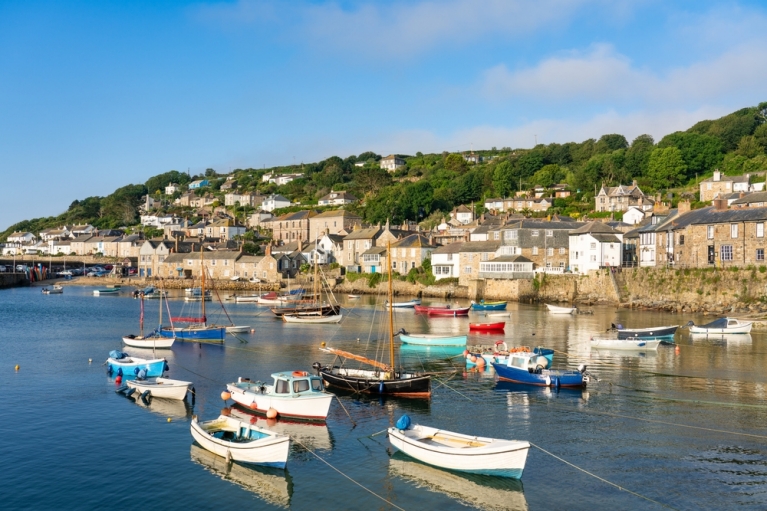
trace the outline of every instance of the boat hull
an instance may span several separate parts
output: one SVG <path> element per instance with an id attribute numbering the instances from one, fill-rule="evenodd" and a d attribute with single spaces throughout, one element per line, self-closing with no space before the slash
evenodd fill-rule
<path id="1" fill-rule="evenodd" d="M 290 395 L 285 397 L 269 392 L 260 392 L 261 385 L 256 382 L 241 382 L 227 384 L 227 389 L 230 393 L 233 401 L 250 411 L 262 414 L 266 414 L 270 408 L 276 410 L 279 417 L 316 421 L 325 421 L 334 395 L 326 392 L 313 393 L 297 397 Z"/>
<path id="2" fill-rule="evenodd" d="M 413 300 L 406 302 L 394 302 L 390 305 L 387 303 L 385 304 L 387 308 L 413 308 L 421 304 L 421 299 Z"/>
<path id="3" fill-rule="evenodd" d="M 400 334 L 399 337 L 402 342 L 408 344 L 426 346 L 465 346 L 467 342 L 467 336 L 447 336 L 423 334 L 411 334 L 413 335 Z"/>
<path id="4" fill-rule="evenodd" d="M 165 337 L 174 337 L 179 340 L 190 342 L 219 342 L 224 343 L 226 332 L 226 327 L 202 327 L 198 328 L 192 327 L 187 328 L 162 328 L 161 335 Z"/>
<path id="5" fill-rule="evenodd" d="M 546 304 L 548 311 L 553 314 L 572 314 L 576 312 L 577 308 L 573 307 L 564 307 Z"/>
<path id="6" fill-rule="evenodd" d="M 318 313 L 324 316 L 337 315 L 340 313 L 340 305 L 331 305 L 318 306 L 295 306 L 273 307 L 270 309 L 273 314 L 278 317 L 288 314 L 292 315 L 299 314 L 305 314 Z"/>
<path id="7" fill-rule="evenodd" d="M 575 371 L 558 371 L 544 370 L 539 373 L 531 372 L 526 369 L 520 369 L 493 362 L 492 365 L 496 373 L 500 380 L 523 384 L 538 386 L 555 387 L 582 387 L 586 386 L 586 382 L 582 373 Z"/>
<path id="8" fill-rule="evenodd" d="M 673 338 L 679 326 L 674 324 L 673 326 L 669 326 L 653 328 L 631 329 L 618 329 L 617 331 L 618 339 L 643 339 L 658 339 L 669 340 Z"/>
<path id="9" fill-rule="evenodd" d="M 481 302 L 479 303 L 472 303 L 471 308 L 477 311 L 499 311 L 506 310 L 507 302 L 499 302 L 485 303 Z"/>
<path id="10" fill-rule="evenodd" d="M 503 331 L 505 328 L 505 322 L 499 322 L 495 323 L 485 323 L 475 324 L 469 323 L 469 330 L 480 331 Z"/>
<path id="11" fill-rule="evenodd" d="M 269 431 L 232 418 L 226 418 L 230 425 L 230 429 L 239 432 L 245 427 L 245 431 L 254 431 L 265 436 L 260 439 L 247 442 L 234 442 L 213 436 L 206 428 L 221 420 L 221 418 L 216 421 L 209 421 L 200 423 L 194 418 L 191 424 L 191 434 L 200 446 L 213 453 L 226 458 L 243 463 L 254 464 L 278 468 L 285 468 L 289 452 L 289 446 L 290 440 L 288 436 L 278 435 Z"/>
<path id="12" fill-rule="evenodd" d="M 320 372 L 326 386 L 348 391 L 375 395 L 426 398 L 431 395 L 431 375 L 419 375 L 404 373 L 397 373 L 395 379 L 389 380 L 381 380 L 379 372 L 368 370 L 358 370 L 335 367 L 323 367 Z"/>
<path id="13" fill-rule="evenodd" d="M 226 332 L 229 333 L 245 333 L 250 331 L 251 327 L 246 325 L 238 326 L 234 325 L 236 326 L 229 326 L 225 327 Z"/>
<path id="14" fill-rule="evenodd" d="M 125 345 L 132 347 L 150 349 L 170 349 L 175 341 L 175 337 L 155 336 L 147 337 L 135 336 L 125 336 L 121 339 Z"/>
<path id="15" fill-rule="evenodd" d="M 736 327 L 722 328 L 707 328 L 696 326 L 691 326 L 689 330 L 691 334 L 723 335 L 724 334 L 746 334 L 750 333 L 752 324 L 747 324 Z"/>
<path id="16" fill-rule="evenodd" d="M 146 370 L 146 377 L 158 377 L 163 375 L 166 363 L 165 359 L 144 359 L 133 357 L 118 360 L 111 357 L 107 359 L 107 371 L 111 373 L 117 373 L 121 368 L 124 377 L 133 378 L 141 369 Z"/>
<path id="17" fill-rule="evenodd" d="M 136 390 L 142 394 L 147 390 L 152 397 L 179 400 L 183 400 L 192 384 L 192 382 L 183 381 L 164 378 L 156 378 L 156 380 L 131 380 L 126 382 L 127 386 Z"/>
<path id="18" fill-rule="evenodd" d="M 637 338 L 635 339 L 592 339 L 590 342 L 592 348 L 608 349 L 613 350 L 629 350 L 633 351 L 642 350 L 656 350 L 661 343 L 661 339 L 649 339 Z"/>
<path id="19" fill-rule="evenodd" d="M 96 296 L 119 295 L 119 289 L 96 289 L 98 290 L 93 290 L 93 295 Z"/>
<path id="20" fill-rule="evenodd" d="M 430 316 L 442 316 L 451 317 L 460 316 L 464 316 L 468 315 L 469 311 L 469 307 L 462 307 L 464 308 L 444 309 L 429 309 L 426 313 Z"/>
<path id="21" fill-rule="evenodd" d="M 519 479 L 523 473 L 530 444 L 524 441 L 504 440 L 476 437 L 416 425 L 404 431 L 393 428 L 388 429 L 389 439 L 392 445 L 409 456 L 430 465 L 446 469 L 470 473 Z"/>
<path id="22" fill-rule="evenodd" d="M 296 315 L 286 314 L 282 316 L 282 320 L 287 323 L 298 324 L 328 324 L 339 323 L 343 318 L 343 314 L 333 315 Z"/>

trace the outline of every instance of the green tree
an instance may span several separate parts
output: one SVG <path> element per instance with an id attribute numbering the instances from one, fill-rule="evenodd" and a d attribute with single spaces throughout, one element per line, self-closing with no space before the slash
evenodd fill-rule
<path id="1" fill-rule="evenodd" d="M 449 170 L 460 174 L 464 173 L 468 168 L 467 162 L 465 160 L 462 155 L 453 153 L 446 156 L 444 164 L 444 167 Z"/>
<path id="2" fill-rule="evenodd" d="M 654 141 L 651 135 L 644 134 L 636 137 L 626 152 L 625 168 L 632 177 L 636 177 L 646 175 L 650 156 L 654 147 Z"/>
<path id="3" fill-rule="evenodd" d="M 736 153 L 747 158 L 753 158 L 760 154 L 764 154 L 764 146 L 761 145 L 755 136 L 751 135 L 748 135 L 741 138 Z"/>
<path id="4" fill-rule="evenodd" d="M 652 181 L 655 188 L 660 189 L 666 189 L 677 185 L 684 176 L 687 169 L 686 165 L 682 156 L 682 152 L 677 147 L 655 148 L 650 156 L 648 167 L 648 176 Z"/>
<path id="5" fill-rule="evenodd" d="M 507 160 L 496 165 L 493 175 L 493 181 L 492 181 L 495 192 L 500 198 L 508 197 L 515 188 L 515 178 L 516 176 L 512 164 Z"/>
<path id="6" fill-rule="evenodd" d="M 685 132 L 675 132 L 664 137 L 658 144 L 658 148 L 675 147 L 680 150 L 681 154 L 686 166 L 686 177 L 692 177 L 696 174 L 701 175 L 712 171 L 721 164 L 724 152 L 721 140 L 711 135 Z"/>
<path id="7" fill-rule="evenodd" d="M 611 153 L 614 151 L 621 149 L 626 149 L 629 147 L 628 142 L 624 136 L 619 134 L 608 134 L 602 136 L 596 144 L 594 148 L 596 153 Z"/>

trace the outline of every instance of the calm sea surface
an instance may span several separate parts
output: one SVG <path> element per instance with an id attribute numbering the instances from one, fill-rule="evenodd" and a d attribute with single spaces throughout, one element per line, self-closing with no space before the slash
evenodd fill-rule
<path id="1" fill-rule="evenodd" d="M 121 348 L 120 336 L 137 332 L 139 303 L 126 290 L 119 296 L 93 297 L 92 288 L 69 286 L 62 295 L 42 295 L 38 287 L 0 290 L 0 492 L 3 509 L 285 509 L 311 510 L 584 509 L 767 509 L 767 335 L 760 333 L 723 339 L 694 339 L 677 333 L 676 346 L 662 344 L 656 353 L 627 353 L 590 350 L 589 338 L 617 322 L 629 327 L 669 325 L 706 318 L 595 307 L 593 315 L 554 317 L 541 306 L 510 304 L 505 335 L 470 335 L 470 343 L 541 344 L 558 350 L 554 367 L 573 368 L 584 362 L 594 377 L 585 391 L 536 389 L 495 383 L 493 371 L 468 371 L 453 352 L 396 347 L 408 367 L 438 373 L 431 401 L 342 397 L 332 405 L 326 425 L 289 425 L 295 438 L 286 470 L 265 470 L 227 463 L 194 445 L 188 428 L 193 413 L 205 420 L 217 417 L 225 405 L 219 394 L 240 375 L 268 381 L 271 373 L 282 370 L 310 370 L 313 361 L 332 362 L 332 357 L 319 351 L 320 343 L 372 356 L 386 348 L 372 296 L 349 302 L 342 325 L 309 326 L 284 324 L 256 304 L 226 304 L 236 323 L 251 325 L 255 332 L 228 338 L 224 346 L 177 343 L 163 352 L 170 366 L 169 377 L 193 381 L 197 399 L 184 402 L 153 401 L 148 405 L 117 394 L 103 364 L 110 350 Z M 522 482 L 459 475 L 429 467 L 393 451 L 383 431 L 405 412 L 416 422 L 475 435 L 526 440 L 532 442 Z M 395 324 L 412 332 L 465 333 L 472 318 L 425 318 L 408 311 L 396 311 Z M 157 301 L 146 301 L 148 325 L 156 325 Z M 178 296 L 169 303 L 175 315 L 191 311 Z M 224 321 L 213 302 L 209 319 Z M 136 355 L 151 355 L 151 351 L 125 350 Z"/>

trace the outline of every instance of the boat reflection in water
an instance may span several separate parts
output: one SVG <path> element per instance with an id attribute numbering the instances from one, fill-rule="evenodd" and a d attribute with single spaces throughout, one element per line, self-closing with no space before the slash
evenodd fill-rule
<path id="1" fill-rule="evenodd" d="M 441 360 L 459 357 L 467 347 L 465 346 L 427 346 L 403 343 L 399 346 L 401 356 L 406 359 L 412 359 L 416 360 L 427 359 L 437 359 Z"/>
<path id="2" fill-rule="evenodd" d="M 505 393 L 512 395 L 517 395 L 522 396 L 526 399 L 545 398 L 557 398 L 572 399 L 578 401 L 587 401 L 589 398 L 589 393 L 586 387 L 562 387 L 559 389 L 552 387 L 540 387 L 504 381 L 497 381 L 493 391 Z"/>
<path id="3" fill-rule="evenodd" d="M 128 399 L 156 414 L 166 417 L 178 419 L 191 418 L 192 414 L 192 408 L 186 399 L 182 400 L 178 400 L 161 398 L 153 398 L 149 397 L 143 398 L 136 392 Z"/>
<path id="4" fill-rule="evenodd" d="M 292 479 L 286 469 L 280 469 L 250 465 L 246 466 L 235 462 L 227 462 L 225 458 L 216 455 L 193 442 L 191 446 L 191 459 L 204 467 L 208 471 L 253 493 L 261 499 L 268 503 L 281 508 L 289 508 L 293 490 Z"/>
<path id="5" fill-rule="evenodd" d="M 454 472 L 424 464 L 399 451 L 390 456 L 389 473 L 414 484 L 420 488 L 424 488 L 434 492 L 442 493 L 466 506 L 487 511 L 498 510 L 524 511 L 528 509 L 521 481 L 513 479 Z"/>
<path id="6" fill-rule="evenodd" d="M 693 344 L 704 343 L 735 345 L 748 345 L 752 343 L 752 337 L 750 333 L 744 334 L 708 334 L 704 333 L 698 334 L 690 333 L 689 336 Z"/>
<path id="7" fill-rule="evenodd" d="M 329 450 L 333 448 L 333 442 L 327 425 L 322 422 L 293 421 L 281 419 L 269 419 L 261 415 L 256 414 L 238 405 L 226 409 L 231 416 L 258 426 L 290 437 L 292 442 L 292 448 L 301 447 L 312 450 Z"/>
<path id="8" fill-rule="evenodd" d="M 615 358 L 628 357 L 637 358 L 635 357 L 644 358 L 656 358 L 658 353 L 657 350 L 634 349 L 618 350 L 591 346 L 591 353 L 597 355 L 601 358 Z"/>

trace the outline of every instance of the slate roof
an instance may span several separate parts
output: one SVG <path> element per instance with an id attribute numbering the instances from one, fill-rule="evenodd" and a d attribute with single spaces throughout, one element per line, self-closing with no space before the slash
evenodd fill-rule
<path id="1" fill-rule="evenodd" d="M 468 242 L 464 242 L 461 248 L 460 252 L 463 253 L 492 252 L 496 252 L 500 246 L 500 242 L 496 241 L 472 241 Z"/>
<path id="2" fill-rule="evenodd" d="M 499 262 L 509 262 L 528 263 L 532 263 L 533 261 L 521 255 L 505 255 L 503 256 L 494 258 L 488 261 L 481 261 L 484 262 L 490 262 L 494 263 Z"/>
<path id="3" fill-rule="evenodd" d="M 603 233 L 608 234 L 616 234 L 617 232 L 612 228 L 608 225 L 602 222 L 593 221 L 587 223 L 581 227 L 570 231 L 570 235 L 585 234 Z"/>
<path id="4" fill-rule="evenodd" d="M 464 244 L 463 242 L 457 242 L 455 243 L 451 243 L 443 246 L 439 246 L 436 250 L 434 250 L 433 254 L 451 254 L 460 253 L 461 249 Z"/>
<path id="5" fill-rule="evenodd" d="M 392 244 L 392 248 L 411 248 L 409 247 L 418 248 L 435 248 L 434 244 L 430 243 L 429 239 L 422 235 L 415 233 L 417 234 L 411 234 Z"/>

